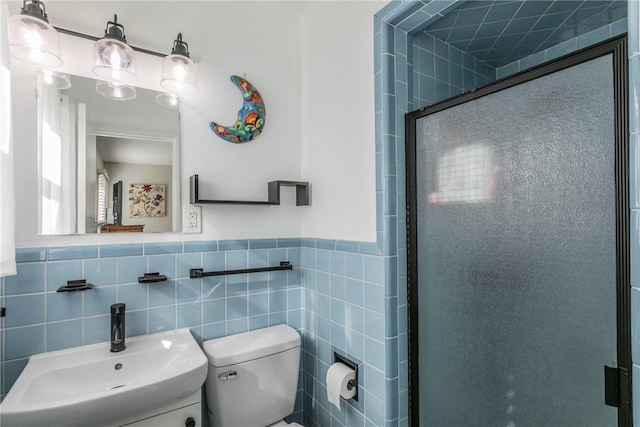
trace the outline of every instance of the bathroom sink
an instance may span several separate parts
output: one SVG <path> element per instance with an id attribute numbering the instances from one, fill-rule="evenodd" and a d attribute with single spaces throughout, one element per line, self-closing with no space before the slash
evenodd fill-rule
<path id="1" fill-rule="evenodd" d="M 66 426 L 111 425 L 118 419 L 134 413 L 149 411 L 193 393 L 201 388 L 207 376 L 207 359 L 187 328 L 172 331 L 127 339 L 125 351 L 111 354 L 108 342 L 36 355 L 32 357 L 0 406 L 0 423 L 3 427 L 20 426 Z"/>

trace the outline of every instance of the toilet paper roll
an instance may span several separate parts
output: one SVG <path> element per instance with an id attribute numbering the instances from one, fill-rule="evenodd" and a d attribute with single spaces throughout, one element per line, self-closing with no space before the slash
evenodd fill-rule
<path id="1" fill-rule="evenodd" d="M 356 387 L 353 387 L 350 391 L 348 388 L 348 382 L 351 380 L 355 380 L 355 370 L 339 362 L 336 362 L 329 367 L 326 377 L 327 395 L 329 401 L 340 410 L 340 396 L 346 399 L 352 398 L 356 392 Z"/>

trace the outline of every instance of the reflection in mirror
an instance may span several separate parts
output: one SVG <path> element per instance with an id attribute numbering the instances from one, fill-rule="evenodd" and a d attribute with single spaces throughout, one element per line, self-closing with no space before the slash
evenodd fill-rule
<path id="1" fill-rule="evenodd" d="M 136 95 L 134 100 L 120 101 L 106 98 L 95 92 L 96 80 L 70 75 L 71 87 L 63 90 L 46 84 L 47 78 L 40 72 L 38 78 L 38 182 L 39 234 L 48 235 L 135 231 L 154 232 L 178 231 L 180 222 L 179 211 L 179 111 L 161 106 L 155 101 L 156 92 L 135 87 Z M 121 182 L 121 194 L 114 194 L 114 184 Z M 114 207 L 122 212 L 114 216 Z"/>

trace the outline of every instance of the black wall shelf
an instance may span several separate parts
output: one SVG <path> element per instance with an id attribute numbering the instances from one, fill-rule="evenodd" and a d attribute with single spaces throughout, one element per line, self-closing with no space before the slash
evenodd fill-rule
<path id="1" fill-rule="evenodd" d="M 65 292 L 82 291 L 92 289 L 94 288 L 94 285 L 87 283 L 85 279 L 80 279 L 74 280 L 67 281 L 67 284 L 59 287 L 56 292 Z"/>
<path id="2" fill-rule="evenodd" d="M 296 206 L 306 206 L 310 205 L 310 186 L 308 182 L 288 181 L 280 180 L 268 182 L 268 201 L 253 201 L 231 200 L 215 200 L 201 199 L 199 193 L 198 174 L 190 176 L 190 204 L 225 204 L 248 205 L 280 205 L 280 186 L 296 186 Z"/>
<path id="3" fill-rule="evenodd" d="M 144 273 L 144 276 L 138 277 L 138 283 L 144 284 L 145 283 L 154 283 L 163 281 L 167 281 L 167 277 L 164 275 L 160 275 L 159 272 L 154 272 L 150 273 Z"/>
<path id="4" fill-rule="evenodd" d="M 190 269 L 190 278 L 199 278 L 215 276 L 226 275 L 240 274 L 262 272 L 274 271 L 287 270 L 292 270 L 293 266 L 287 261 L 281 261 L 278 266 L 262 267 L 258 268 L 244 269 L 233 270 L 217 271 L 204 272 L 202 268 L 194 268 Z"/>

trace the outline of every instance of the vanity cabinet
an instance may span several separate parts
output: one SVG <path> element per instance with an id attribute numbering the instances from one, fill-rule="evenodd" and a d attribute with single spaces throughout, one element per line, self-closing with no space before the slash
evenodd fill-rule
<path id="1" fill-rule="evenodd" d="M 160 426 L 183 427 L 202 427 L 201 416 L 201 406 L 200 403 L 177 409 L 132 423 L 123 425 L 122 427 L 156 427 Z"/>
<path id="2" fill-rule="evenodd" d="M 196 427 L 202 427 L 202 400 L 201 389 L 193 394 L 150 411 L 129 416 L 114 423 L 114 427 Z"/>

